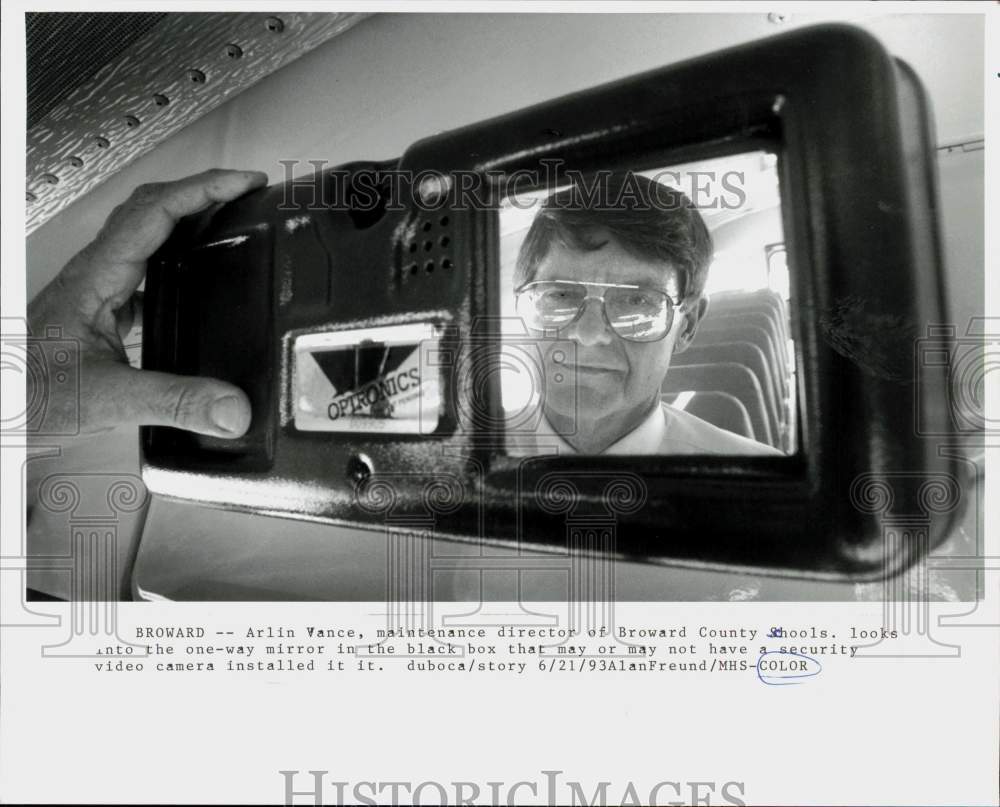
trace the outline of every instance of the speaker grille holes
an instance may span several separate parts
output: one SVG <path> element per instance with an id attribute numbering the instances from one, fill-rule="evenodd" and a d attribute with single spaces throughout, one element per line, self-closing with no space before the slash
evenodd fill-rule
<path id="1" fill-rule="evenodd" d="M 455 266 L 448 250 L 451 244 L 451 236 L 432 233 L 436 225 L 443 227 L 450 223 L 450 216 L 441 216 L 431 220 L 418 214 L 408 224 L 407 231 L 399 248 L 401 257 L 401 266 L 396 277 L 402 281 L 414 281 L 419 277 L 428 282 L 435 269 L 450 270 Z M 423 253 L 424 261 L 416 258 L 417 253 Z"/>

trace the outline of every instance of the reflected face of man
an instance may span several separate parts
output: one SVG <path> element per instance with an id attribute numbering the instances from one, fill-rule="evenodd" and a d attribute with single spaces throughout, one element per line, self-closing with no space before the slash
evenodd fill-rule
<path id="1" fill-rule="evenodd" d="M 541 339 L 545 379 L 545 411 L 552 425 L 560 432 L 563 425 L 581 434 L 589 432 L 605 435 L 596 443 L 609 445 L 636 427 L 660 398 L 660 389 L 669 368 L 673 352 L 686 346 L 693 334 L 692 317 L 685 305 L 676 309 L 670 329 L 662 339 L 649 342 L 629 341 L 612 330 L 605 316 L 600 298 L 592 297 L 586 300 L 578 318 L 554 334 L 558 339 L 575 341 L 575 361 L 557 363 L 553 358 L 560 350 Z M 593 251 L 579 251 L 556 241 L 540 263 L 532 281 L 569 280 L 599 284 L 627 284 L 664 291 L 673 300 L 679 299 L 680 275 L 674 268 L 638 258 L 627 251 L 610 234 L 594 231 L 593 241 L 605 245 Z"/>

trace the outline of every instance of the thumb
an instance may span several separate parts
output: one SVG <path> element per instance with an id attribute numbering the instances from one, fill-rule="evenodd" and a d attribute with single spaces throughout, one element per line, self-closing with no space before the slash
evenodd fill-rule
<path id="1" fill-rule="evenodd" d="M 236 386 L 216 379 L 173 375 L 159 372 L 138 370 L 116 362 L 81 367 L 81 400 L 85 402 L 81 426 L 88 431 L 127 425 L 152 425 L 167 426 L 223 438 L 237 438 L 246 433 L 251 421 L 251 407 L 247 395 Z"/>

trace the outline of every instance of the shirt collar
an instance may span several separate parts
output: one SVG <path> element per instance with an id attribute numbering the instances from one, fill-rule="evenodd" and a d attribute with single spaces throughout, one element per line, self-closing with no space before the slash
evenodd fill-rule
<path id="1" fill-rule="evenodd" d="M 659 451 L 666 432 L 666 421 L 663 406 L 657 405 L 652 408 L 644 420 L 630 432 L 611 445 L 601 453 L 606 455 L 651 454 Z M 579 453 L 555 431 L 543 415 L 536 434 L 557 449 L 557 454 L 574 454 Z"/>

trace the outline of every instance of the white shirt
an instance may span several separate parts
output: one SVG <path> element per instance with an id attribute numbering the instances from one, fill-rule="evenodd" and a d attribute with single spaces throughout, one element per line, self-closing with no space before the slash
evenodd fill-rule
<path id="1" fill-rule="evenodd" d="M 608 455 L 647 455 L 651 454 L 680 455 L 708 454 L 713 455 L 740 455 L 783 456 L 782 452 L 770 446 L 719 428 L 687 412 L 673 408 L 664 402 L 660 407 L 654 407 L 641 423 L 602 452 Z M 545 454 L 574 454 L 579 453 L 554 430 L 545 417 L 541 416 L 538 424 L 531 430 L 522 429 L 507 433 L 508 453 L 514 456 L 533 456 Z"/>

